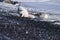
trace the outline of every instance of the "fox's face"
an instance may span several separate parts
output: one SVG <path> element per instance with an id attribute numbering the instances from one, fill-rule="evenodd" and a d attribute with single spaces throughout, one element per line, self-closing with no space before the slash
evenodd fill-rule
<path id="1" fill-rule="evenodd" d="M 24 7 L 20 6 L 19 10 L 20 8 L 20 13 L 22 16 L 23 17 L 28 17 L 28 12 Z"/>

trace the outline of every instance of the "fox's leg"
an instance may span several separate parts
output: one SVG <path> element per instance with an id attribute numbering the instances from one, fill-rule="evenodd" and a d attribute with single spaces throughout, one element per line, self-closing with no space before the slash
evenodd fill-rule
<path id="1" fill-rule="evenodd" d="M 21 17 L 24 17 L 23 13 Z"/>

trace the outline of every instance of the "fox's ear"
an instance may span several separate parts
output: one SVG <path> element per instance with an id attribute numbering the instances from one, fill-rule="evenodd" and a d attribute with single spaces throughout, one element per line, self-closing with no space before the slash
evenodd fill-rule
<path id="1" fill-rule="evenodd" d="M 15 5 L 16 4 L 18 4 L 18 1 L 13 1 L 11 0 L 11 3 Z"/>

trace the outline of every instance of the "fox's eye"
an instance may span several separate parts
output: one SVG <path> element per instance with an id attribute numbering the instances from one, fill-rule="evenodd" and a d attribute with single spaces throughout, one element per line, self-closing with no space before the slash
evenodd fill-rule
<path id="1" fill-rule="evenodd" d="M 24 10 L 19 10 L 22 11 Z"/>

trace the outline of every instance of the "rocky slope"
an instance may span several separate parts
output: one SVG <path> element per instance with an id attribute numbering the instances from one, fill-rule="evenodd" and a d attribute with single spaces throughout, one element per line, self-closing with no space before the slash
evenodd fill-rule
<path id="1" fill-rule="evenodd" d="M 10 16 L 5 16 L 1 14 L 0 15 L 0 40 L 59 40 L 60 38 L 60 30 L 59 25 L 52 25 L 51 23 L 45 22 L 38 22 L 31 20 L 30 20 L 26 18 L 17 17 L 9 15 Z"/>

